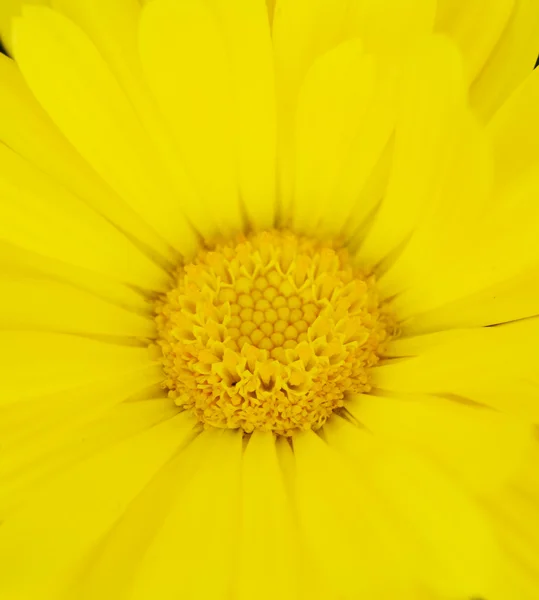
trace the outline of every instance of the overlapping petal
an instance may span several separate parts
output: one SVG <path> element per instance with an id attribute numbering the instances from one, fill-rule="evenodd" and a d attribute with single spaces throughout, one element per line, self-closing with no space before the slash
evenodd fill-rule
<path id="1" fill-rule="evenodd" d="M 533 0 L 472 1 L 278 0 L 31 1 L 27 7 L 10 0 L 0 6 L 0 37 L 15 60 L 0 55 L 0 365 L 0 597 L 13 600 L 200 598 L 371 599 L 436 600 L 440 598 L 536 599 L 539 587 L 539 524 L 537 343 L 539 339 L 538 74 L 532 72 L 539 36 L 539 9 Z M 345 239 L 359 265 L 375 270 L 383 296 L 393 305 L 401 332 L 373 373 L 373 393 L 355 398 L 318 433 L 304 432 L 289 442 L 258 431 L 245 441 L 238 431 L 202 431 L 189 413 L 180 413 L 161 388 L 162 375 L 147 347 L 154 334 L 153 300 L 168 284 L 172 270 L 214 236 L 273 227 Z"/>

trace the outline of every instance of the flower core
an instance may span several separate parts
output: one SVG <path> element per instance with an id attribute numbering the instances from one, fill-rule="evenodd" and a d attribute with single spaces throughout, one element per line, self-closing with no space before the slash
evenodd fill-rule
<path id="1" fill-rule="evenodd" d="M 369 392 L 369 369 L 376 364 L 390 333 L 392 321 L 388 308 L 380 304 L 373 276 L 366 276 L 353 266 L 348 252 L 337 244 L 329 245 L 279 230 L 239 237 L 231 243 L 218 243 L 210 250 L 202 250 L 191 264 L 181 267 L 177 273 L 175 287 L 157 301 L 156 318 L 161 358 L 166 377 L 163 384 L 178 406 L 191 410 L 208 427 L 239 428 L 248 433 L 259 429 L 287 436 L 299 430 L 319 429 L 334 411 L 345 404 L 345 394 Z"/>

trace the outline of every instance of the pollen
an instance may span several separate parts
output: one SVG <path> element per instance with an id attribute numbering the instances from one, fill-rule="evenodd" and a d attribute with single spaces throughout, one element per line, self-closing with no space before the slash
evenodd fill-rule
<path id="1" fill-rule="evenodd" d="M 163 385 L 178 406 L 192 411 L 206 427 L 242 429 L 246 434 L 258 429 L 287 437 L 300 430 L 319 430 L 335 410 L 345 406 L 347 395 L 370 392 L 370 370 L 378 361 L 391 335 L 394 323 L 390 310 L 379 301 L 375 278 L 355 268 L 346 249 L 280 231 L 271 231 L 239 237 L 231 243 L 218 243 L 200 252 L 193 262 L 178 269 L 173 289 L 158 299 L 156 306 L 157 343 L 165 377 Z"/>

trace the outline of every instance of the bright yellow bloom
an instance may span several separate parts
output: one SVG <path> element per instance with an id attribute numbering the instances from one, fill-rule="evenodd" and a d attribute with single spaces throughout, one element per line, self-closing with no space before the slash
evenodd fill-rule
<path id="1" fill-rule="evenodd" d="M 180 407 L 193 410 L 200 423 L 221 428 L 241 428 L 244 432 L 263 431 L 289 436 L 300 431 L 321 428 L 336 409 L 345 406 L 345 395 L 371 392 L 369 372 L 385 352 L 394 324 L 388 304 L 380 305 L 373 274 L 368 277 L 353 267 L 347 249 L 325 247 L 289 233 L 264 232 L 252 234 L 231 244 L 219 245 L 211 251 L 203 250 L 194 263 L 180 268 L 176 286 L 157 303 L 157 356 L 161 356 L 166 377 L 164 385 Z"/>
<path id="2" fill-rule="evenodd" d="M 539 41 L 539 7 L 536 0 L 169 0 L 36 0 L 28 6 L 9 0 L 0 6 L 0 36 L 13 59 L 0 55 L 0 594 L 1 600 L 536 600 L 539 594 L 539 71 L 532 72 Z"/>

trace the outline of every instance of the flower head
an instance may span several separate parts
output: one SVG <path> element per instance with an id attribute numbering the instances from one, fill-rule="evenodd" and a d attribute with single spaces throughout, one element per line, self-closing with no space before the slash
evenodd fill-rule
<path id="1" fill-rule="evenodd" d="M 539 37 L 539 9 L 533 0 L 411 0 L 116 0 L 36 0 L 27 4 L 5 1 L 0 9 L 0 36 L 11 57 L 0 55 L 0 366 L 0 597 L 4 600 L 175 600 L 327 599 L 332 600 L 535 600 L 539 595 L 538 345 L 539 337 L 539 206 L 539 73 L 532 71 Z"/>

